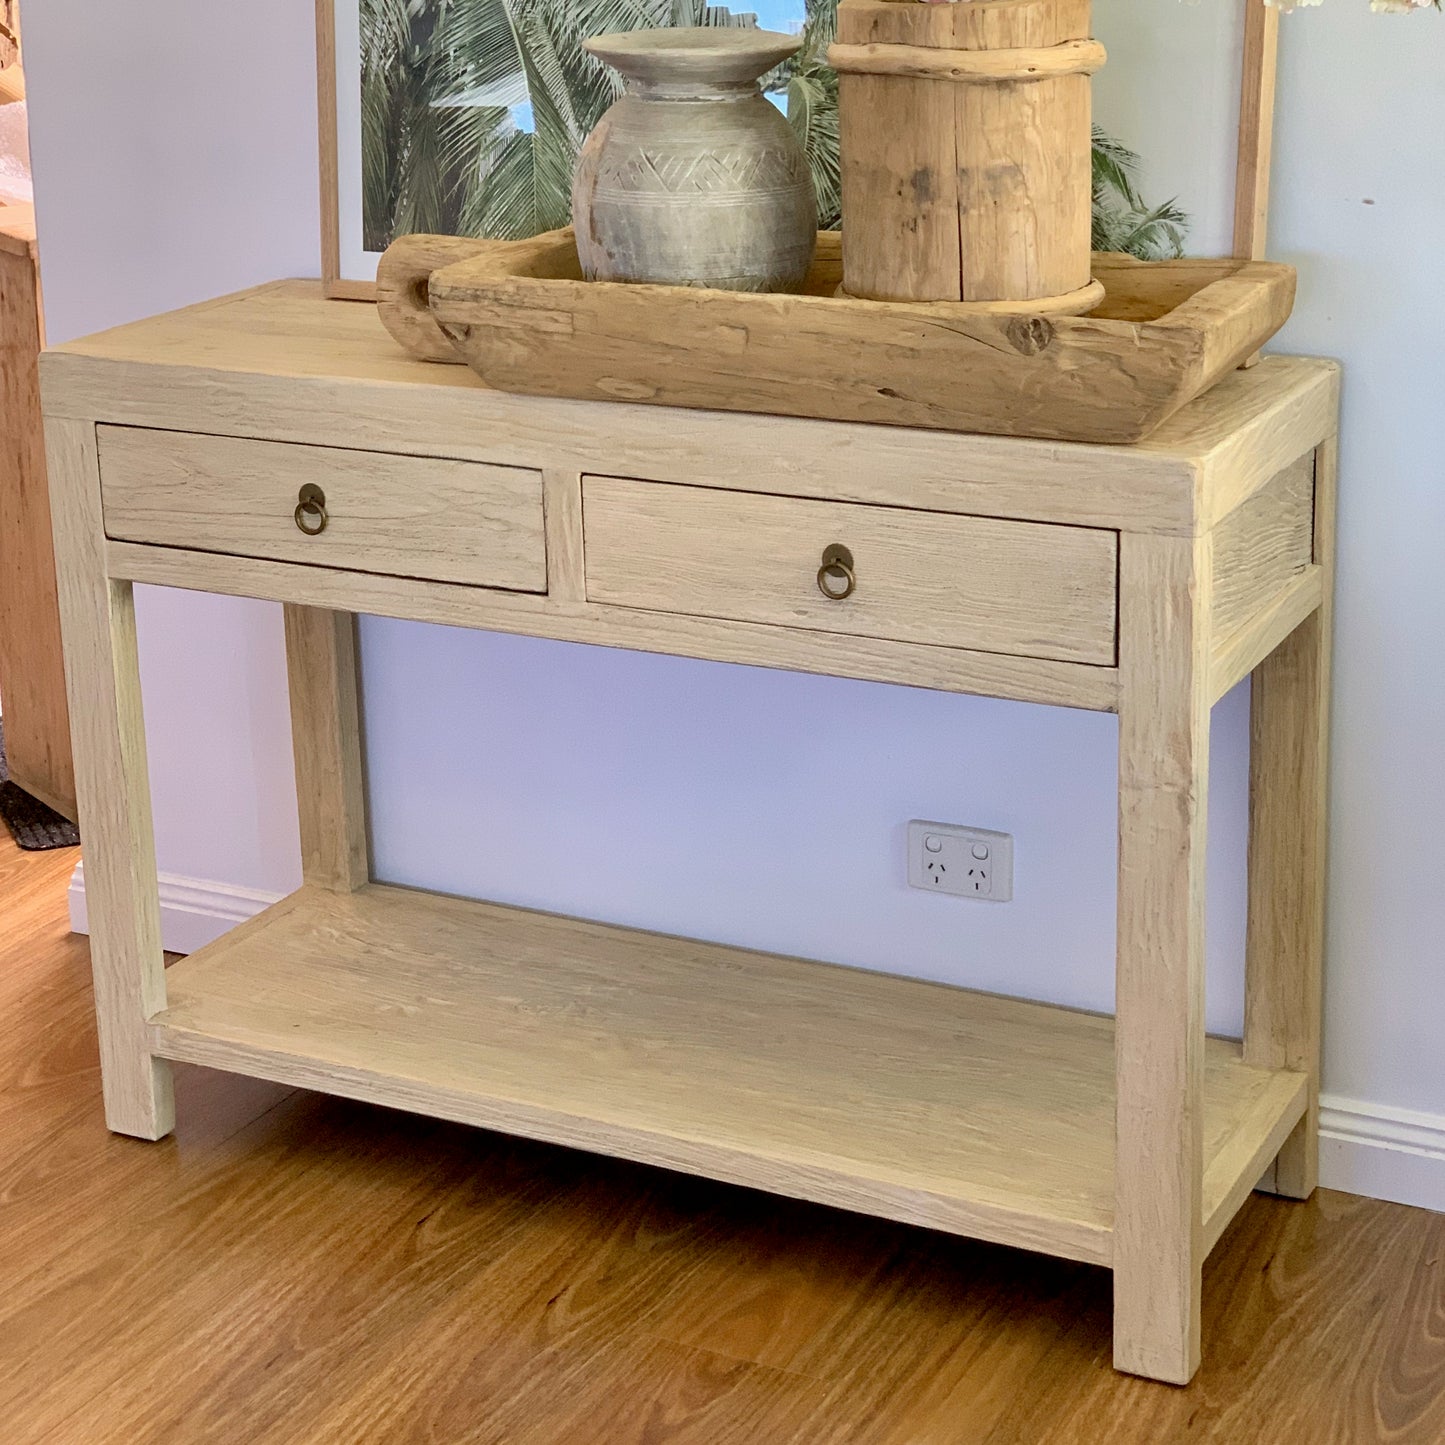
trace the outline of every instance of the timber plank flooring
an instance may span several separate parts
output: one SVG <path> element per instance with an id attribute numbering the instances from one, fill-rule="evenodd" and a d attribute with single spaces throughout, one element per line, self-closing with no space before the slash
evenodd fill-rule
<path id="1" fill-rule="evenodd" d="M 102 1120 L 85 940 L 68 935 L 64 900 L 74 852 L 23 854 L 3 838 L 0 857 L 0 1440 L 12 1445 L 660 1445 L 1162 1445 L 1175 1441 L 1249 1445 L 1438 1445 L 1445 1440 L 1445 1216 L 1322 1191 L 1309 1205 L 1253 1196 L 1207 1265 L 1205 1366 L 1186 1390 L 1118 1376 L 1110 1367 L 1110 1278 L 1105 1271 L 198 1069 L 178 1068 L 180 1133 L 154 1145 L 108 1135 Z"/>

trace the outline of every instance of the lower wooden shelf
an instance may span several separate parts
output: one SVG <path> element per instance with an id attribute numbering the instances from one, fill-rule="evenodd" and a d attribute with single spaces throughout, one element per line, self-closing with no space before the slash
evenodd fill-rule
<path id="1" fill-rule="evenodd" d="M 925 1226 L 1108 1265 L 1113 1219 L 1114 1041 L 1110 1018 L 826 964 L 813 963 L 381 885 L 350 894 L 304 888 L 168 971 L 169 1006 L 151 1021 L 153 1049 L 160 1055 L 694 1173 Z M 1210 1039 L 1206 1045 L 1204 1234 L 1211 1245 L 1305 1109 L 1305 1076 L 1246 1067 L 1234 1042 Z"/>

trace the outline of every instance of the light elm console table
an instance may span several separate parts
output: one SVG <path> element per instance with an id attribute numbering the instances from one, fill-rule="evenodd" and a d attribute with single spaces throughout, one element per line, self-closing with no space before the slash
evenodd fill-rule
<path id="1" fill-rule="evenodd" d="M 46 354 L 44 393 L 107 1115 L 112 1130 L 154 1140 L 173 1128 L 170 1061 L 182 1060 L 552 1141 L 1113 1268 L 1117 1366 L 1182 1383 L 1199 1364 L 1202 1261 L 1256 1183 L 1301 1199 L 1315 1188 L 1324 804 L 1337 373 L 1328 361 L 1274 357 L 1229 378 L 1141 445 L 1091 446 L 523 397 L 488 391 L 468 370 L 410 361 L 384 335 L 371 307 L 323 301 L 315 283 L 283 282 L 116 330 Z M 1116 1019 L 370 882 L 354 648 L 358 612 L 1117 712 L 1119 721 L 1119 879 Z M 163 967 L 132 601 L 134 582 L 279 600 L 285 609 L 305 886 L 170 971 Z M 1203 999 L 1205 825 L 1211 704 L 1253 672 L 1247 996 L 1244 1044 L 1205 1036 Z"/>

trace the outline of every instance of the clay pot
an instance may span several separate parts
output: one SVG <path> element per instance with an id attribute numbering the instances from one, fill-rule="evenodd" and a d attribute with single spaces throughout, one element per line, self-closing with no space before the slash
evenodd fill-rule
<path id="1" fill-rule="evenodd" d="M 669 284 L 746 291 L 791 291 L 799 289 L 811 261 L 816 240 L 816 203 L 808 162 L 794 130 L 758 88 L 757 79 L 799 48 L 799 38 L 767 31 L 722 27 L 654 29 L 607 35 L 585 41 L 587 49 L 627 77 L 627 92 L 603 116 L 581 150 L 571 198 L 578 251 L 584 275 L 594 280 Z"/>

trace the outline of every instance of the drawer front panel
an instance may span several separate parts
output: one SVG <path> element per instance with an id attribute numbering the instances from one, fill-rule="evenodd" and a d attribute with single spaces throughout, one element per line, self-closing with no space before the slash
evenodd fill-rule
<path id="1" fill-rule="evenodd" d="M 1117 537 L 1109 531 L 758 495 L 599 476 L 584 477 L 585 563 L 589 601 L 991 652 L 1112 666 L 1116 656 Z M 847 548 L 853 560 L 854 591 L 840 601 L 824 596 L 817 581 L 824 550 L 836 544 Z M 836 568 L 823 579 L 836 592 L 846 587 L 846 574 Z"/>
<path id="2" fill-rule="evenodd" d="M 114 539 L 521 591 L 544 592 L 547 586 L 541 473 L 524 468 L 127 427 L 98 427 L 101 481 L 107 535 Z M 320 487 L 325 496 L 326 528 L 313 536 L 300 529 L 295 513 L 302 486 Z M 314 509 L 301 520 L 316 526 Z"/>

